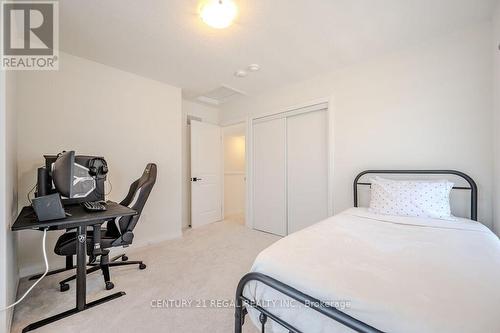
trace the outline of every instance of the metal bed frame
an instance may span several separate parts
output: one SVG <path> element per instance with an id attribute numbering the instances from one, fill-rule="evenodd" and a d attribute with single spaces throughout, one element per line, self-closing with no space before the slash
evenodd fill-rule
<path id="1" fill-rule="evenodd" d="M 260 312 L 259 319 L 261 326 L 261 332 L 265 333 L 265 325 L 269 318 L 283 327 L 291 333 L 304 333 L 253 301 L 243 295 L 243 291 L 248 282 L 253 281 L 257 281 L 266 285 L 302 304 L 342 324 L 358 332 L 365 333 L 383 333 L 383 332 L 311 296 L 305 294 L 294 288 L 264 274 L 255 272 L 251 272 L 242 277 L 236 289 L 235 306 L 235 333 L 242 333 L 245 318 L 248 313 L 247 306 L 251 307 Z M 470 199 L 470 218 L 477 222 L 477 186 L 474 180 L 469 176 L 462 172 L 454 170 L 366 170 L 357 175 L 353 183 L 354 207 L 358 207 L 358 185 L 371 186 L 371 183 L 363 182 L 358 181 L 365 175 L 370 174 L 409 174 L 418 175 L 454 175 L 462 178 L 468 183 L 469 187 L 459 186 L 454 186 L 453 189 L 463 190 L 467 190 L 471 191 Z"/>

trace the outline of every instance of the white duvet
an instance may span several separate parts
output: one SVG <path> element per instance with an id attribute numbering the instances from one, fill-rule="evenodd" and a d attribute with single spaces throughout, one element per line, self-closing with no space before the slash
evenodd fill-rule
<path id="1" fill-rule="evenodd" d="M 252 271 L 263 273 L 281 281 L 311 296 L 338 306 L 344 312 L 385 332 L 455 332 L 500 333 L 500 240 L 482 224 L 464 219 L 453 221 L 418 218 L 375 215 L 362 208 L 353 208 L 280 240 L 260 253 L 253 264 Z M 270 311 L 304 332 L 351 332 L 353 331 L 311 309 L 291 302 L 287 297 L 260 283 L 253 281 L 244 289 L 244 295 L 267 307 Z M 269 320 L 265 332 L 287 332 L 281 326 Z M 258 313 L 249 308 L 252 321 L 258 326 Z"/>

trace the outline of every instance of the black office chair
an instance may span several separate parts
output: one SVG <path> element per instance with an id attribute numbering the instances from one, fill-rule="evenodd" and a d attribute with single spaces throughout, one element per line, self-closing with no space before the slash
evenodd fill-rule
<path id="1" fill-rule="evenodd" d="M 131 216 L 121 217 L 114 220 L 107 221 L 104 229 L 98 225 L 93 227 L 97 230 L 96 237 L 94 237 L 94 230 L 87 230 L 87 253 L 91 256 L 91 261 L 89 265 L 94 266 L 86 270 L 87 274 L 98 270 L 102 270 L 107 291 L 111 289 L 115 286 L 110 280 L 109 267 L 128 265 L 138 265 L 141 270 L 147 267 L 142 261 L 129 261 L 125 254 L 109 259 L 109 248 L 114 247 L 125 247 L 132 244 L 134 236 L 133 231 L 139 220 L 142 211 L 156 180 L 157 174 L 157 166 L 153 163 L 149 163 L 140 179 L 133 182 L 125 199 L 120 204 L 131 208 L 137 211 L 137 215 Z M 75 230 L 64 234 L 59 238 L 55 246 L 54 252 L 58 255 L 69 257 L 76 254 L 76 235 Z M 96 256 L 94 253 L 95 238 L 100 236 L 100 259 L 99 263 L 92 263 Z M 65 291 L 69 290 L 69 286 L 68 282 L 76 278 L 76 274 L 60 282 L 60 290 Z M 121 262 L 115 261 L 122 258 Z"/>

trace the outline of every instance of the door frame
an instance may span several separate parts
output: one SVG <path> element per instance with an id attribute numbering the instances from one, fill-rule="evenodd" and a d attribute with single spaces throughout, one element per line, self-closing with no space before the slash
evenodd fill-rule
<path id="1" fill-rule="evenodd" d="M 245 223 L 246 226 L 253 229 L 253 202 L 254 186 L 253 177 L 254 163 L 253 140 L 253 124 L 255 120 L 279 118 L 304 113 L 318 111 L 313 109 L 307 110 L 306 108 L 321 104 L 326 104 L 327 120 L 327 159 L 328 163 L 327 170 L 327 184 L 328 216 L 332 216 L 334 212 L 334 185 L 333 181 L 334 165 L 334 118 L 333 97 L 325 97 L 288 107 L 280 111 L 263 113 L 258 115 L 249 116 L 244 120 L 246 123 L 246 138 L 245 142 L 246 148 L 246 200 Z M 242 123 L 241 119 L 230 124 Z"/>

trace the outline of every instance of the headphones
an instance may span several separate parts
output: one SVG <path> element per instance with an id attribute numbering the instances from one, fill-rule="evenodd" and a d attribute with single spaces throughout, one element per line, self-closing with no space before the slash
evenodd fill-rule
<path id="1" fill-rule="evenodd" d="M 99 178 L 104 178 L 104 177 L 108 172 L 108 168 L 107 163 L 105 159 L 101 157 L 97 157 L 92 159 L 89 161 L 89 174 L 92 176 Z"/>

